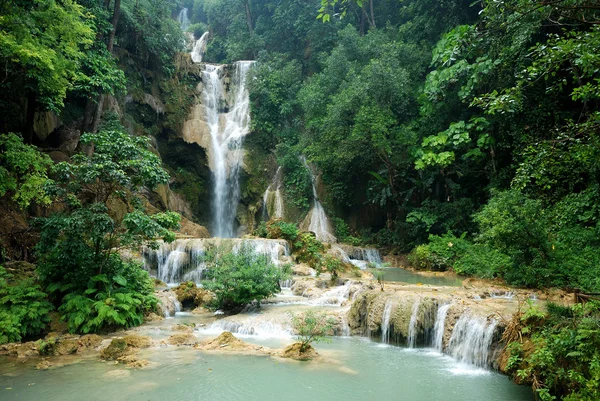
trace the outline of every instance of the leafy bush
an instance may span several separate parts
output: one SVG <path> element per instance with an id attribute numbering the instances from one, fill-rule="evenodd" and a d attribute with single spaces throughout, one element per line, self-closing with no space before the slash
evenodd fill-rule
<path id="1" fill-rule="evenodd" d="M 140 264 L 133 262 L 124 262 L 115 258 L 114 262 L 116 265 L 111 275 L 101 274 L 91 277 L 88 283 L 88 287 L 85 291 L 69 293 L 63 298 L 62 303 L 58 310 L 68 325 L 71 332 L 91 333 L 121 327 L 130 327 L 139 325 L 143 322 L 144 314 L 149 311 L 154 310 L 158 301 L 153 294 L 153 282 L 147 272 L 143 270 Z"/>
<path id="2" fill-rule="evenodd" d="M 44 185 L 49 181 L 47 174 L 52 162 L 49 156 L 38 151 L 36 147 L 30 145 L 24 144 L 22 138 L 14 134 L 10 133 L 0 135 L 0 198 L 9 193 L 20 208 L 26 208 L 34 201 L 44 205 L 49 205 L 51 200 L 44 190 Z"/>
<path id="3" fill-rule="evenodd" d="M 292 325 L 297 335 L 297 340 L 301 343 L 300 350 L 302 352 L 306 351 L 311 342 L 322 342 L 326 340 L 326 336 L 331 333 L 337 322 L 333 318 L 329 317 L 324 313 L 320 313 L 310 309 L 300 315 L 291 314 L 292 320 Z"/>
<path id="4" fill-rule="evenodd" d="M 560 399 L 570 401 L 592 401 L 600 399 L 600 306 L 596 303 L 591 302 L 584 305 L 580 304 L 567 308 L 551 307 L 540 325 L 527 327 L 523 334 L 529 335 L 529 330 L 533 329 L 530 338 L 534 345 L 534 350 L 523 354 L 523 347 L 513 346 L 511 359 L 518 362 L 511 365 L 513 374 L 522 382 L 531 383 L 540 400 L 545 401 Z"/>
<path id="5" fill-rule="evenodd" d="M 237 309 L 254 301 L 260 305 L 260 301 L 273 295 L 280 291 L 279 282 L 288 278 L 289 274 L 287 267 L 281 268 L 273 264 L 268 256 L 256 253 L 250 247 L 243 247 L 239 252 L 225 254 L 215 260 L 206 272 L 206 278 L 203 282 L 204 288 L 215 293 L 214 308 Z"/>
<path id="6" fill-rule="evenodd" d="M 346 269 L 342 261 L 335 257 L 330 255 L 326 255 L 321 258 L 319 266 L 317 270 L 317 275 L 323 270 L 331 274 L 331 279 L 333 280 L 337 279 L 340 273 L 346 270 Z"/>
<path id="7" fill-rule="evenodd" d="M 444 271 L 452 268 L 456 260 L 465 253 L 469 245 L 467 241 L 462 237 L 456 237 L 450 234 L 447 234 L 442 236 L 432 235 L 429 236 L 429 243 L 417 246 L 410 255 L 409 260 L 413 266 L 418 269 L 434 270 L 439 271 Z"/>
<path id="8" fill-rule="evenodd" d="M 312 233 L 306 232 L 302 232 L 293 243 L 293 249 L 297 256 L 297 260 L 302 263 L 307 263 L 309 266 L 318 270 L 321 263 L 322 255 L 324 251 L 324 246 Z"/>
<path id="9" fill-rule="evenodd" d="M 510 257 L 486 245 L 478 244 L 473 244 L 466 247 L 466 252 L 455 261 L 453 267 L 455 272 L 462 275 L 472 275 L 485 278 L 503 277 L 506 271 L 510 269 L 513 263 Z"/>
<path id="10" fill-rule="evenodd" d="M 284 239 L 291 242 L 295 241 L 298 237 L 300 231 L 294 223 L 287 223 L 284 221 L 279 219 L 275 219 L 266 223 L 267 238 L 276 239 Z"/>
<path id="11" fill-rule="evenodd" d="M 40 333 L 45 327 L 49 320 L 48 313 L 54 308 L 47 300 L 47 296 L 35 282 L 31 279 L 27 279 L 12 283 L 10 282 L 14 276 L 7 272 L 5 268 L 0 265 L 0 344 L 11 342 L 20 341 L 23 337 Z"/>
<path id="12" fill-rule="evenodd" d="M 360 238 L 356 237 L 351 234 L 350 228 L 343 219 L 334 216 L 331 220 L 334 226 L 335 231 L 335 235 L 339 242 L 349 244 L 355 246 L 360 246 L 362 242 Z"/>
<path id="13" fill-rule="evenodd" d="M 253 234 L 261 238 L 267 238 L 268 234 L 267 226 L 265 221 L 261 221 L 258 225 Z"/>

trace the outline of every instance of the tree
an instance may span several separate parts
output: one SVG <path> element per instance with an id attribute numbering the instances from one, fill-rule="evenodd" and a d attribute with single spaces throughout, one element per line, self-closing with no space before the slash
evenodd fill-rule
<path id="1" fill-rule="evenodd" d="M 22 138 L 12 133 L 4 135 L 0 135 L 0 197 L 10 194 L 12 199 L 20 208 L 24 209 L 28 207 L 32 202 L 36 202 L 41 205 L 48 205 L 51 201 L 44 188 L 50 181 L 47 174 L 52 162 L 48 155 L 39 152 L 36 147 L 29 145 L 23 143 Z"/>
<path id="2" fill-rule="evenodd" d="M 308 310 L 298 315 L 291 314 L 293 328 L 297 334 L 297 338 L 300 343 L 300 352 L 306 351 L 312 342 L 322 342 L 326 340 L 326 336 L 330 334 L 336 324 L 335 319 L 328 317 L 325 313 L 312 310 Z"/>
<path id="3" fill-rule="evenodd" d="M 155 246 L 157 237 L 170 242 L 176 237 L 170 230 L 177 227 L 180 217 L 173 212 L 146 214 L 139 192 L 145 187 L 150 188 L 168 181 L 168 175 L 160 166 L 160 159 L 147 149 L 148 138 L 130 136 L 119 131 L 102 131 L 96 134 L 84 134 L 80 141 L 89 147 L 89 152 L 74 155 L 71 162 L 58 163 L 53 170 L 55 181 L 50 193 L 62 200 L 65 210 L 37 221 L 41 234 L 37 249 L 39 260 L 38 272 L 49 293 L 58 304 L 62 304 L 58 311 L 64 313 L 72 331 L 97 331 L 107 326 L 128 326 L 141 323 L 143 314 L 156 303 L 147 273 L 139 265 L 122 262 L 118 252 L 127 247 L 138 248 L 144 244 Z"/>
<path id="4" fill-rule="evenodd" d="M 289 273 L 287 268 L 274 265 L 267 255 L 255 253 L 250 247 L 243 247 L 237 252 L 231 252 L 215 259 L 206 272 L 207 280 L 203 281 L 203 287 L 215 293 L 215 307 L 233 310 L 239 309 L 255 300 L 260 307 L 260 301 L 280 292 L 279 281 L 287 279 Z"/>
<path id="5" fill-rule="evenodd" d="M 39 110 L 52 110 L 58 112 L 61 108 L 67 93 L 81 74 L 80 62 L 85 56 L 85 51 L 93 42 L 94 32 L 91 26 L 90 16 L 85 13 L 83 7 L 72 0 L 42 0 L 33 2 L 3 1 L 0 6 L 0 62 L 3 66 L 0 80 L 1 100 L 3 106 L 12 108 L 15 103 L 19 104 L 18 108 L 11 117 L 15 121 L 22 121 L 21 101 L 24 96 L 27 100 L 27 109 L 24 124 L 19 128 L 23 129 L 26 142 L 30 143 L 32 139 L 35 112 Z"/>

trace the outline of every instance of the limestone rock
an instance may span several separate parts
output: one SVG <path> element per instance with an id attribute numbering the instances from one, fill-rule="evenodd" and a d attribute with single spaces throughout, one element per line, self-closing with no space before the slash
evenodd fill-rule
<path id="1" fill-rule="evenodd" d="M 289 358 L 297 360 L 305 361 L 314 359 L 319 356 L 315 349 L 309 344 L 305 346 L 305 350 L 302 350 L 302 345 L 299 341 L 295 343 L 290 345 L 280 352 L 279 356 L 285 358 Z"/>
<path id="2" fill-rule="evenodd" d="M 209 238 L 210 236 L 208 230 L 204 227 L 191 221 L 184 217 L 183 216 L 180 224 L 181 228 L 178 231 L 178 233 L 185 235 L 191 236 L 197 238 Z"/>
<path id="3" fill-rule="evenodd" d="M 261 351 L 265 349 L 259 346 L 253 345 L 245 342 L 237 338 L 230 332 L 224 332 L 214 339 L 206 341 L 196 345 L 194 348 L 205 351 L 232 351 L 236 352 L 245 351 Z"/>
<path id="4" fill-rule="evenodd" d="M 185 345 L 189 346 L 194 345 L 198 343 L 198 339 L 192 334 L 187 333 L 189 334 L 175 334 L 169 337 L 169 339 L 167 340 L 169 344 L 174 345 Z"/>
<path id="5" fill-rule="evenodd" d="M 109 346 L 101 351 L 100 355 L 102 359 L 109 360 L 116 360 L 120 357 L 124 356 L 132 352 L 127 343 L 124 339 L 120 338 L 121 339 L 113 339 Z"/>
<path id="6" fill-rule="evenodd" d="M 79 341 L 82 346 L 88 348 L 94 348 L 98 347 L 102 343 L 103 339 L 101 336 L 94 334 L 88 334 L 81 337 L 80 337 Z"/>
<path id="7" fill-rule="evenodd" d="M 133 335 L 128 335 L 122 338 L 126 342 L 127 346 L 137 348 L 147 348 L 151 346 L 152 346 L 152 341 L 151 337 L 132 334 Z"/>
<path id="8" fill-rule="evenodd" d="M 176 331 L 188 333 L 193 333 L 193 328 L 189 326 L 181 324 L 178 324 L 172 327 L 171 328 L 172 331 Z"/>

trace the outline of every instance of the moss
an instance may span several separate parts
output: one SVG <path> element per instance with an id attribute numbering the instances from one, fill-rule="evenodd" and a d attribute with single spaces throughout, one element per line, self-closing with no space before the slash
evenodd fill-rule
<path id="1" fill-rule="evenodd" d="M 101 351 L 100 355 L 102 359 L 109 360 L 116 360 L 120 357 L 124 356 L 130 353 L 130 350 L 127 343 L 126 339 L 113 339 L 110 345 L 106 348 Z"/>

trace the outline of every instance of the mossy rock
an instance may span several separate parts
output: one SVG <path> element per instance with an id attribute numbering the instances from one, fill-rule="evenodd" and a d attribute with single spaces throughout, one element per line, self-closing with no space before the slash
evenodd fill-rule
<path id="1" fill-rule="evenodd" d="M 135 335 L 128 335 L 123 338 L 123 339 L 127 344 L 129 347 L 140 348 L 147 348 L 151 346 L 152 346 L 152 341 L 151 337 L 147 336 Z"/>
<path id="2" fill-rule="evenodd" d="M 90 348 L 94 348 L 99 346 L 102 343 L 103 339 L 102 337 L 96 334 L 89 334 L 82 336 L 79 340 L 80 344 L 84 347 Z"/>
<path id="3" fill-rule="evenodd" d="M 127 355 L 131 352 L 126 340 L 122 338 L 117 339 L 113 339 L 110 345 L 106 348 L 101 351 L 100 355 L 102 359 L 109 360 L 116 360 L 120 357 Z"/>
<path id="4" fill-rule="evenodd" d="M 176 295 L 178 300 L 182 305 L 183 307 L 192 309 L 195 307 L 203 306 L 208 304 L 212 302 L 214 296 L 211 292 L 206 290 L 202 288 L 197 287 L 195 283 L 191 282 L 181 284 L 177 287 L 172 290 Z"/>

